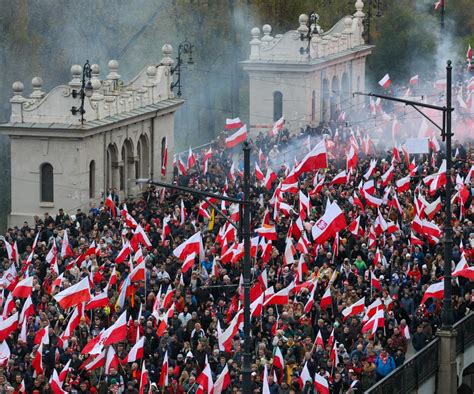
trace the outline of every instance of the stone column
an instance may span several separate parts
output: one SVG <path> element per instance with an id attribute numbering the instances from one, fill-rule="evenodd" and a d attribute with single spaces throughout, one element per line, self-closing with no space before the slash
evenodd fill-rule
<path id="1" fill-rule="evenodd" d="M 439 361 L 439 368 L 437 376 L 437 392 L 445 394 L 457 394 L 457 376 L 456 353 L 456 340 L 457 332 L 454 330 L 450 331 L 440 330 L 436 333 L 440 339 L 440 345 L 438 357 Z"/>

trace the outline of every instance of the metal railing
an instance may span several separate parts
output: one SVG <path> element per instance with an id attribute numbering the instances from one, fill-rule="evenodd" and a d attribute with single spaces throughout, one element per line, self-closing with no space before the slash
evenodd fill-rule
<path id="1" fill-rule="evenodd" d="M 466 316 L 454 325 L 457 332 L 456 341 L 456 356 L 464 352 L 465 348 L 469 346 L 474 340 L 474 313 L 470 313 L 470 314 Z"/>
<path id="2" fill-rule="evenodd" d="M 417 388 L 438 370 L 438 362 L 439 338 L 436 338 L 425 347 L 407 360 L 403 365 L 396 369 L 390 374 L 366 391 L 366 393 L 377 394 L 396 394 L 407 393 Z"/>
<path id="3" fill-rule="evenodd" d="M 407 393 L 418 388 L 433 375 L 436 374 L 439 366 L 439 357 L 438 359 L 440 338 L 436 338 L 428 344 L 428 345 L 405 361 L 405 363 L 369 389 L 364 393 L 377 394 L 396 394 Z M 456 340 L 456 355 L 463 353 L 465 349 L 474 342 L 474 313 L 470 313 L 453 326 L 457 333 Z"/>

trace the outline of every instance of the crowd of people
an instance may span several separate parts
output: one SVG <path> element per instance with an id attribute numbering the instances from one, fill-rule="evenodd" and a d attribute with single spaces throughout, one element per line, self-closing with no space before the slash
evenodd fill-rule
<path id="1" fill-rule="evenodd" d="M 253 393 L 311 393 L 320 392 L 343 393 L 361 393 L 404 363 L 408 353 L 418 352 L 431 341 L 440 325 L 442 296 L 424 297 L 426 289 L 444 279 L 443 242 L 413 225 L 418 219 L 443 232 L 445 213 L 435 202 L 445 203 L 444 188 L 441 182 L 444 154 L 436 137 L 431 137 L 430 154 L 407 155 L 403 149 L 392 149 L 386 140 L 374 139 L 362 126 L 352 127 L 345 120 L 291 134 L 287 129 L 250 138 L 252 171 L 250 195 L 252 237 L 259 245 L 252 254 L 251 384 Z M 0 250 L 2 286 L 0 335 L 8 318 L 19 311 L 21 319 L 0 345 L 0 392 L 9 393 L 141 393 L 145 392 L 190 393 L 242 393 L 243 326 L 240 319 L 243 302 L 242 272 L 243 262 L 239 237 L 219 212 L 195 194 L 149 186 L 139 198 L 121 201 L 117 192 L 112 190 L 106 202 L 88 212 L 60 212 L 54 216 L 35 217 L 33 222 L 7 230 Z M 241 148 L 226 149 L 224 136 L 174 169 L 173 182 L 178 185 L 244 199 Z M 467 268 L 474 256 L 474 212 L 472 208 L 474 148 L 468 138 L 454 147 L 453 174 L 456 197 L 453 201 L 453 271 Z M 282 192 L 281 187 L 304 156 L 323 139 L 329 166 L 308 171 L 298 177 L 297 190 Z M 343 211 L 346 226 L 323 243 L 313 243 L 312 230 L 334 202 Z M 454 321 L 464 318 L 473 308 L 473 284 L 465 275 L 452 277 Z M 56 295 L 79 283 L 88 277 L 92 299 L 64 309 Z M 179 256 L 175 249 L 199 232 L 202 240 L 202 254 Z M 126 331 L 116 342 L 103 336 L 104 330 L 118 325 L 125 311 Z M 11 297 L 20 282 L 33 277 L 31 290 L 19 297 Z M 343 182 L 332 182 L 347 166 L 350 147 L 356 155 Z M 240 217 L 232 205 L 213 202 L 239 223 Z M 409 176 L 409 187 L 404 191 L 396 182 Z M 274 231 L 274 239 L 256 231 L 261 228 Z M 273 294 L 281 294 L 289 290 L 284 302 L 277 301 Z M 144 278 L 136 269 L 144 263 Z M 430 188 L 434 178 L 441 187 Z M 362 310 L 354 309 L 362 299 Z"/>

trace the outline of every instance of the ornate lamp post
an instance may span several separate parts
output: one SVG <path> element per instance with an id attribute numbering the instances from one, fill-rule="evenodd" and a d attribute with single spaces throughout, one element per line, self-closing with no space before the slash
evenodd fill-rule
<path id="1" fill-rule="evenodd" d="M 368 0 L 368 8 L 366 21 L 367 31 L 367 43 L 370 44 L 371 40 L 370 33 L 371 21 L 372 15 L 373 17 L 372 11 L 373 5 L 375 6 L 377 11 L 376 12 L 375 16 L 378 18 L 382 16 L 381 8 L 381 0 Z"/>
<path id="2" fill-rule="evenodd" d="M 300 34 L 300 39 L 302 42 L 307 41 L 307 48 L 300 47 L 300 54 L 303 55 L 304 53 L 308 54 L 308 59 L 310 55 L 310 46 L 313 35 L 320 34 L 322 33 L 322 30 L 318 24 L 319 16 L 315 11 L 312 11 L 309 16 L 307 23 L 307 28 L 306 32 L 302 31 Z"/>
<path id="3" fill-rule="evenodd" d="M 172 75 L 176 73 L 177 77 L 176 81 L 171 84 L 171 90 L 176 87 L 178 88 L 177 95 L 179 97 L 181 97 L 181 67 L 183 63 L 182 55 L 187 54 L 188 56 L 188 60 L 187 64 L 193 66 L 194 62 L 192 57 L 194 45 L 186 39 L 181 43 L 179 44 L 178 49 L 177 63 L 171 70 Z"/>
<path id="4" fill-rule="evenodd" d="M 73 115 L 80 113 L 81 115 L 81 119 L 80 121 L 82 125 L 84 122 L 84 115 L 85 111 L 84 106 L 85 97 L 91 97 L 93 93 L 93 90 L 91 82 L 91 67 L 88 59 L 82 69 L 82 78 L 81 89 L 78 91 L 73 88 L 71 96 L 74 98 L 80 97 L 81 101 L 81 104 L 79 108 L 72 106 L 71 111 Z"/>

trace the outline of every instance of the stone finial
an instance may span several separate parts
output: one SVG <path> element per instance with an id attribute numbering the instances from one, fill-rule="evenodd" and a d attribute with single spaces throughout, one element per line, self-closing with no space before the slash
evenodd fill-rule
<path id="1" fill-rule="evenodd" d="M 117 60 L 116 60 L 113 59 L 108 62 L 109 74 L 107 75 L 107 79 L 110 80 L 119 80 L 121 76 L 118 74 L 118 70 L 119 64 Z"/>
<path id="2" fill-rule="evenodd" d="M 352 18 L 348 17 L 344 19 L 344 23 L 345 29 L 344 28 L 343 34 L 347 34 L 351 33 L 352 27 Z"/>
<path id="3" fill-rule="evenodd" d="M 263 33 L 264 35 L 261 40 L 263 42 L 269 42 L 273 40 L 273 37 L 270 36 L 272 29 L 271 25 L 267 24 L 265 24 L 262 28 Z"/>
<path id="4" fill-rule="evenodd" d="M 12 88 L 14 95 L 11 100 L 15 99 L 16 100 L 20 99 L 22 100 L 24 99 L 22 95 L 24 88 L 24 84 L 20 81 L 16 81 L 12 84 Z"/>
<path id="5" fill-rule="evenodd" d="M 30 94 L 30 98 L 39 99 L 43 97 L 44 97 L 45 93 L 41 91 L 43 81 L 41 77 L 34 77 L 31 82 L 33 88 L 33 92 Z"/>
<path id="6" fill-rule="evenodd" d="M 91 79 L 99 79 L 100 70 L 100 66 L 97 64 L 92 64 L 91 67 Z"/>
<path id="7" fill-rule="evenodd" d="M 362 0 L 357 0 L 355 4 L 356 11 L 354 15 L 354 16 L 359 18 L 363 18 L 365 17 L 365 13 L 364 15 L 363 10 L 364 4 Z"/>
<path id="8" fill-rule="evenodd" d="M 299 21 L 300 25 L 297 30 L 299 34 L 307 34 L 308 30 L 307 24 L 308 20 L 308 15 L 304 14 L 301 14 L 299 17 Z"/>
<path id="9" fill-rule="evenodd" d="M 82 84 L 81 77 L 82 79 L 82 68 L 80 65 L 76 64 L 71 66 L 71 69 L 72 79 L 69 83 L 70 87 L 80 88 Z"/>
<path id="10" fill-rule="evenodd" d="M 250 42 L 250 52 L 249 59 L 252 60 L 260 60 L 260 46 L 262 42 L 259 38 L 260 36 L 260 30 L 258 27 L 254 27 L 251 31 L 252 39 Z"/>
<path id="11" fill-rule="evenodd" d="M 174 60 L 171 57 L 171 55 L 173 51 L 173 47 L 169 44 L 164 44 L 162 47 L 162 51 L 163 57 L 160 63 L 163 65 L 168 66 L 170 66 L 174 64 Z"/>

